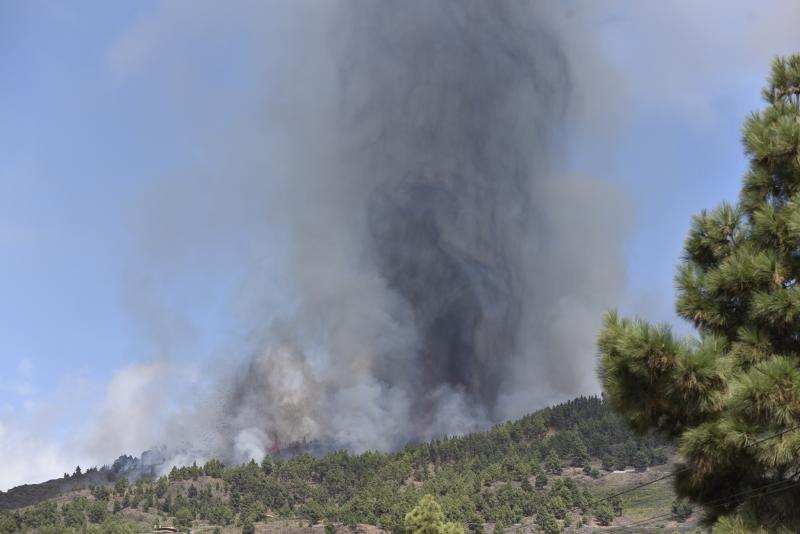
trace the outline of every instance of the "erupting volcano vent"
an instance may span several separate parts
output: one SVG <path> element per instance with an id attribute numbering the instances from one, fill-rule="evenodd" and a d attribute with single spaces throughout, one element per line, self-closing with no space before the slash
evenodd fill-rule
<path id="1" fill-rule="evenodd" d="M 470 431 L 524 413 L 548 402 L 595 389 L 592 362 L 595 321 L 622 288 L 618 237 L 625 210 L 614 207 L 616 190 L 592 180 L 564 176 L 562 146 L 572 92 L 569 66 L 561 45 L 534 3 L 510 1 L 408 0 L 397 2 L 354 1 L 286 10 L 300 13 L 290 25 L 295 45 L 274 54 L 283 57 L 267 103 L 258 108 L 265 121 L 261 138 L 274 160 L 263 177 L 252 171 L 246 182 L 270 181 L 270 196 L 263 209 L 273 216 L 273 226 L 286 229 L 285 280 L 279 282 L 291 296 L 254 334 L 258 341 L 251 357 L 233 376 L 222 380 L 199 435 L 200 446 L 223 458 L 257 458 L 281 446 L 305 440 L 325 448 L 392 449 L 409 440 Z M 315 38 L 296 37 L 305 30 Z"/>

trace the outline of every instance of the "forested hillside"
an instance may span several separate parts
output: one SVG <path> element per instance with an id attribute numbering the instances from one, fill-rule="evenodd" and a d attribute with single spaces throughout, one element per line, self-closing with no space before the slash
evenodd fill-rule
<path id="1" fill-rule="evenodd" d="M 99 531 L 137 532 L 158 522 L 188 530 L 194 525 L 228 527 L 230 532 L 252 532 L 255 524 L 289 518 L 311 524 L 322 522 L 341 529 L 367 523 L 392 532 L 404 532 L 404 518 L 424 494 L 434 495 L 448 520 L 465 526 L 468 531 L 479 532 L 491 527 L 495 532 L 523 522 L 548 533 L 571 527 L 610 524 L 622 511 L 623 499 L 597 500 L 604 494 L 602 481 L 610 470 L 634 469 L 641 472 L 668 461 L 667 453 L 658 437 L 638 437 L 629 432 L 600 397 L 579 398 L 494 427 L 490 431 L 408 445 L 398 452 L 351 454 L 341 450 L 316 457 L 304 452 L 288 458 L 278 454 L 261 462 L 227 467 L 218 461 L 178 468 L 157 479 L 145 478 L 132 482 L 106 468 L 109 480 L 103 485 L 92 485 L 23 509 L 0 514 L 0 532 L 68 532 Z M 15 492 L 0 496 L 0 503 Z"/>

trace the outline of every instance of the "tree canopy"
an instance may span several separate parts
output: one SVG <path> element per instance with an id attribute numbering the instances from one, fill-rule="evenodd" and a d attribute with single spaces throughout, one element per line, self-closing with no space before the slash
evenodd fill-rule
<path id="1" fill-rule="evenodd" d="M 715 532 L 751 532 L 761 528 L 776 532 L 785 527 L 795 531 L 800 525 L 800 371 L 800 135 L 800 56 L 774 59 L 764 96 L 766 107 L 745 119 L 742 138 L 749 164 L 737 204 L 726 203 L 695 216 L 685 244 L 683 259 L 676 276 L 677 314 L 697 327 L 698 338 L 677 338 L 667 325 L 652 325 L 640 319 L 621 318 L 615 311 L 607 314 L 599 340 L 601 381 L 610 404 L 639 433 L 657 431 L 677 442 L 681 464 L 675 477 L 678 493 L 704 506 L 712 519 L 718 519 Z"/>
<path id="2" fill-rule="evenodd" d="M 444 515 L 440 506 L 429 493 L 422 497 L 418 503 L 405 517 L 405 524 L 407 531 L 411 534 L 464 534 L 464 530 L 463 526 L 456 523 L 449 523 L 444 521 Z"/>
<path id="3" fill-rule="evenodd" d="M 61 497 L 57 506 L 49 485 L 22 488 L 0 496 L 0 533 L 42 532 L 43 527 L 68 534 L 101 529 L 130 520 L 139 521 L 158 516 L 163 524 L 185 529 L 218 526 L 228 530 L 251 527 L 257 531 L 264 523 L 302 520 L 304 524 L 326 524 L 326 534 L 332 531 L 346 532 L 360 524 L 371 524 L 397 534 L 410 534 L 405 517 L 427 495 L 435 496 L 436 506 L 443 518 L 442 528 L 466 529 L 472 534 L 481 534 L 488 525 L 519 533 L 521 524 L 541 523 L 545 531 L 557 532 L 594 513 L 591 479 L 580 465 L 564 466 L 566 458 L 598 464 L 601 455 L 613 458 L 609 470 L 633 465 L 645 456 L 651 467 L 665 463 L 664 441 L 652 436 L 638 436 L 630 432 L 602 398 L 582 397 L 529 414 L 516 421 L 499 424 L 490 430 L 457 437 L 439 437 L 428 442 L 412 443 L 393 453 L 332 451 L 317 457 L 305 452 L 280 452 L 259 462 L 228 466 L 217 460 L 177 467 L 158 479 L 144 478 L 127 482 L 111 469 L 94 470 L 104 484 L 84 486 L 91 479 L 71 479 L 73 498 Z M 3 504 L 12 504 L 13 511 L 3 511 Z"/>

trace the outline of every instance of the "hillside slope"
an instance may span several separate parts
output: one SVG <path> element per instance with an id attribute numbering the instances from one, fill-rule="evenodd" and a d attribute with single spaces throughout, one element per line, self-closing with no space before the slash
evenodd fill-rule
<path id="1" fill-rule="evenodd" d="M 330 524 L 330 529 L 403 531 L 403 518 L 423 494 L 434 494 L 449 520 L 464 524 L 470 532 L 508 530 L 557 532 L 563 530 L 579 532 L 601 528 L 604 523 L 635 526 L 637 531 L 687 528 L 691 523 L 673 523 L 669 514 L 673 498 L 669 478 L 616 498 L 602 499 L 643 482 L 654 480 L 665 474 L 670 453 L 656 436 L 643 438 L 632 435 L 599 397 L 579 398 L 494 427 L 491 431 L 409 445 L 394 453 L 367 453 L 356 455 L 341 451 L 315 457 L 305 452 L 289 457 L 279 454 L 257 462 L 227 468 L 217 461 L 175 469 L 158 479 L 143 477 L 133 483 L 111 467 L 93 471 L 107 481 L 82 488 L 75 487 L 53 499 L 54 481 L 40 485 L 39 496 L 48 499 L 26 508 L 0 514 L 0 532 L 81 532 L 94 526 L 98 532 L 142 532 L 157 523 L 198 531 L 219 527 L 221 532 L 274 531 Z M 9 508 L 27 498 L 32 505 L 37 485 L 0 494 L 0 507 Z M 661 521 L 640 525 L 635 522 L 665 513 Z"/>

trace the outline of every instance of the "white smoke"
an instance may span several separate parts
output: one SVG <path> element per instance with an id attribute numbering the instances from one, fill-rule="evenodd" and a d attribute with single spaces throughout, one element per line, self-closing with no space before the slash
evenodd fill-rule
<path id="1" fill-rule="evenodd" d="M 258 458 L 269 451 L 303 440 L 357 451 L 395 448 L 408 440 L 468 432 L 594 388 L 592 343 L 598 316 L 619 297 L 625 283 L 620 242 L 629 223 L 627 198 L 620 191 L 593 178 L 569 176 L 563 173 L 564 137 L 572 122 L 573 72 L 551 11 L 513 2 L 410 1 L 398 4 L 278 2 L 245 6 L 242 19 L 227 13 L 220 21 L 204 7 L 191 14 L 187 25 L 197 32 L 260 31 L 253 56 L 265 74 L 238 105 L 240 118 L 205 158 L 213 164 L 190 178 L 158 182 L 136 210 L 142 214 L 143 250 L 161 260 L 151 272 L 140 273 L 132 292 L 149 307 L 139 315 L 154 318 L 152 289 L 167 287 L 200 264 L 227 279 L 230 254 L 254 267 L 231 282 L 240 298 L 244 341 L 227 346 L 238 366 L 219 374 L 210 400 L 200 402 L 192 415 L 172 423 L 170 434 L 186 436 L 191 445 L 229 459 Z M 147 48 L 170 43 L 169 28 L 181 11 L 172 6 L 151 23 L 138 26 L 112 55 L 118 72 L 131 77 L 146 63 Z"/>
<path id="2" fill-rule="evenodd" d="M 693 27 L 686 49 L 707 47 L 718 60 L 728 51 L 710 45 L 701 27 L 709 14 L 688 5 L 667 17 L 662 9 L 619 4 L 616 20 L 595 4 L 556 5 L 503 2 L 318 3 L 302 2 L 242 3 L 221 14 L 211 4 L 175 2 L 139 23 L 113 51 L 112 60 L 121 76 L 138 76 L 158 50 L 163 77 L 173 80 L 179 118 L 201 110 L 203 67 L 182 65 L 186 45 L 174 39 L 175 28 L 190 39 L 241 34 L 246 59 L 254 64 L 253 86 L 232 100 L 215 102 L 236 118 L 214 133 L 215 121 L 195 137 L 205 167 L 186 176 L 159 180 L 136 209 L 144 214 L 143 249 L 157 259 L 152 274 L 167 286 L 197 269 L 232 286 L 241 342 L 228 342 L 222 357 L 240 366 L 220 374 L 211 394 L 181 433 L 201 447 L 230 458 L 255 457 L 293 441 L 314 440 L 355 450 L 390 449 L 409 439 L 469 431 L 575 395 L 598 391 L 594 375 L 594 337 L 602 311 L 617 304 L 625 288 L 622 244 L 633 219 L 627 195 L 607 182 L 566 172 L 566 157 L 577 150 L 569 140 L 593 144 L 580 155 L 596 157 L 601 170 L 611 166 L 602 150 L 629 119 L 628 97 L 645 93 L 662 104 L 701 116 L 706 104 L 693 80 L 703 66 L 665 53 L 666 43 L 642 41 L 653 57 L 668 55 L 679 78 L 654 62 L 638 66 L 645 75 L 634 80 L 619 75 L 627 57 L 615 50 L 614 29 L 673 23 L 671 36 Z M 643 78 L 652 86 L 675 85 L 679 90 L 642 91 Z M 656 105 L 639 97 L 636 105 Z M 250 270 L 228 268 L 249 263 Z"/>
<path id="3" fill-rule="evenodd" d="M 157 281 L 134 287 L 139 302 L 146 287 L 160 287 L 203 261 L 209 273 L 224 272 L 230 253 L 255 267 L 237 280 L 246 341 L 230 346 L 239 367 L 221 374 L 189 423 L 172 424 L 195 446 L 238 461 L 303 440 L 357 451 L 395 448 L 408 440 L 467 432 L 595 388 L 592 365 L 594 332 L 600 313 L 618 298 L 625 284 L 620 242 L 631 219 L 624 193 L 593 178 L 568 176 L 561 171 L 565 138 L 570 126 L 574 76 L 551 12 L 521 3 L 408 1 L 400 4 L 340 3 L 273 3 L 267 9 L 249 5 L 243 28 L 265 33 L 256 56 L 268 75 L 238 106 L 248 116 L 223 134 L 228 140 L 212 148 L 212 165 L 194 176 L 158 183 L 136 208 L 143 215 L 143 243 L 148 253 L 166 262 L 150 275 Z M 137 28 L 113 56 L 127 74 L 143 67 L 141 34 L 150 46 L 158 43 L 157 28 L 176 15 L 170 7 L 152 28 Z M 232 21 L 212 22 L 203 8 L 190 17 L 192 28 L 229 27 Z"/>

